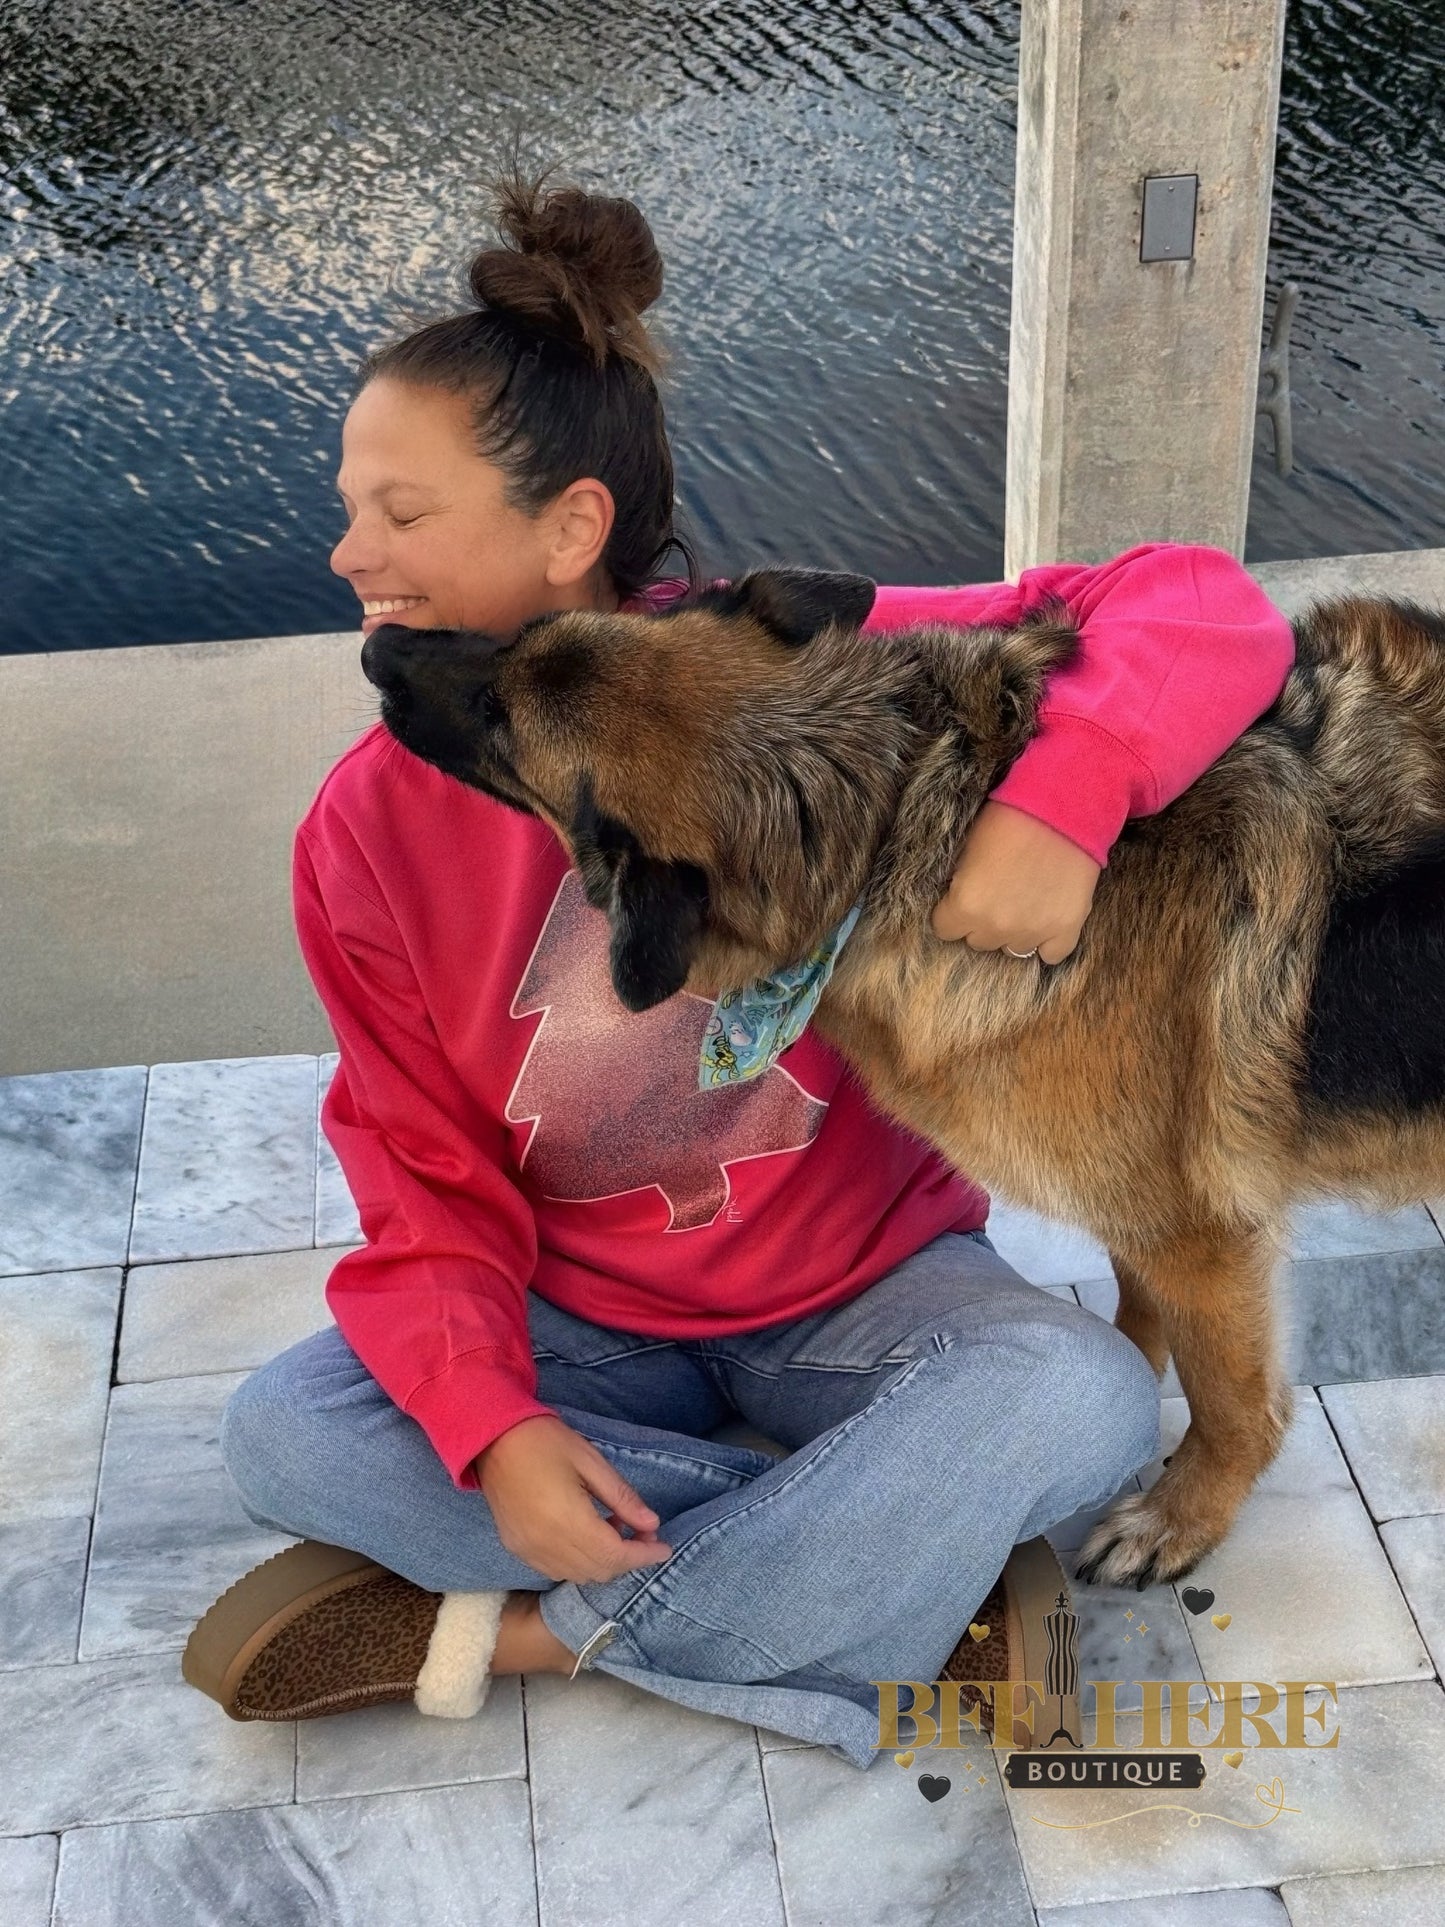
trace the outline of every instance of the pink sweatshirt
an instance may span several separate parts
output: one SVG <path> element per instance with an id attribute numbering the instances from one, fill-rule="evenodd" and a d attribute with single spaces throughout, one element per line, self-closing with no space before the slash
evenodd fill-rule
<path id="1" fill-rule="evenodd" d="M 459 1486 L 475 1486 L 472 1461 L 504 1429 L 551 1408 L 539 1401 L 527 1322 L 527 1290 L 613 1331 L 692 1339 L 803 1319 L 852 1297 L 939 1233 L 982 1227 L 988 1199 L 918 1139 L 876 1113 L 838 1055 L 808 1031 L 756 1082 L 699 1093 L 696 1060 L 710 1003 L 685 991 L 645 1014 L 625 1011 L 610 986 L 607 919 L 587 904 L 565 850 L 546 825 L 468 789 L 406 752 L 377 723 L 356 741 L 325 777 L 295 836 L 293 881 L 297 939 L 341 1052 L 321 1121 L 355 1198 L 366 1243 L 333 1267 L 327 1299 L 343 1335 L 391 1398 L 421 1425 Z M 1184 790 L 1276 697 L 1293 659 L 1292 628 L 1237 562 L 1209 547 L 1147 544 L 1098 566 L 1052 565 L 1026 571 L 1017 585 L 880 589 L 865 629 L 880 632 L 922 621 L 1013 622 L 1050 593 L 1064 598 L 1082 632 L 1077 660 L 1050 678 L 1038 733 L 994 795 L 1060 830 L 1102 863 L 1127 816 L 1156 812 Z"/>

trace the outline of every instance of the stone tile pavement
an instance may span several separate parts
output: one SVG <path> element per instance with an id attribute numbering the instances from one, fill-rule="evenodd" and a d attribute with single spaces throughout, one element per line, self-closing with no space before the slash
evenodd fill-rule
<path id="1" fill-rule="evenodd" d="M 1196 1707 L 1219 1679 L 1336 1681 L 1337 1748 L 1259 1754 L 1247 1725 L 1237 1767 L 1211 1753 L 1204 1787 L 1130 1819 L 1119 1794 L 1006 1790 L 989 1750 L 931 1756 L 952 1789 L 932 1805 L 890 1760 L 863 1774 L 813 1747 L 658 1700 L 602 1673 L 498 1679 L 476 1722 L 427 1721 L 397 1706 L 294 1726 L 235 1725 L 180 1681 L 177 1658 L 192 1621 L 221 1587 L 280 1543 L 245 1520 L 218 1459 L 218 1414 L 243 1373 L 325 1321 L 325 1277 L 360 1234 L 350 1197 L 316 1121 L 335 1057 L 290 1056 L 57 1073 L 0 1080 L 0 1919 L 9 1927 L 200 1927 L 213 1923 L 568 1927 L 960 1923 L 975 1927 L 1432 1927 L 1445 1917 L 1445 1243 L 1427 1205 L 1376 1217 L 1336 1204 L 1300 1213 L 1289 1253 L 1290 1361 L 1299 1407 L 1285 1447 L 1222 1547 L 1189 1580 L 1231 1616 L 1222 1630 L 1171 1587 L 1142 1594 L 1077 1589 L 1084 1677 L 1122 1680 L 1120 1739 L 1139 1733 L 1142 1680 L 1193 1681 Z M 999 1203 L 990 1233 L 1025 1277 L 1109 1316 L 1114 1294 L 1105 1254 L 1087 1239 Z M 1162 1388 L 1166 1453 L 1188 1420 L 1173 1378 Z M 1270 1821 L 1254 1790 L 1279 1774 L 1288 1810 Z M 1092 1523 L 1080 1516 L 1049 1535 L 1066 1555 Z"/>

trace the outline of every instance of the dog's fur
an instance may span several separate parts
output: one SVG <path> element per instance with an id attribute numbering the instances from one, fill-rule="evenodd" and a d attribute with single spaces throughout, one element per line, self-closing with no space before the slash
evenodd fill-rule
<path id="1" fill-rule="evenodd" d="M 1090 1230 L 1108 1245 L 1121 1289 L 1117 1323 L 1162 1373 L 1172 1352 L 1191 1408 L 1191 1428 L 1153 1489 L 1119 1504 L 1084 1547 L 1082 1573 L 1107 1583 L 1177 1579 L 1221 1539 L 1286 1427 L 1290 1397 L 1276 1357 L 1271 1278 L 1287 1206 L 1304 1195 L 1341 1194 L 1398 1204 L 1445 1190 L 1445 618 L 1410 605 L 1348 596 L 1317 605 L 1296 623 L 1297 663 L 1275 705 L 1171 807 L 1127 825 L 1102 876 L 1078 949 L 1055 968 L 936 940 L 928 924 L 973 815 L 1032 736 L 1043 679 L 1077 647 L 1061 606 L 1013 628 L 923 628 L 860 637 L 873 589 L 863 578 L 763 570 L 656 616 L 573 612 L 528 624 L 509 646 L 464 633 L 378 629 L 362 656 L 398 740 L 462 780 L 545 818 L 572 847 L 592 901 L 611 916 L 613 977 L 623 1002 L 639 1010 L 687 986 L 708 995 L 799 959 L 861 898 L 864 909 L 814 1017 L 884 1107 L 990 1188 Z"/>

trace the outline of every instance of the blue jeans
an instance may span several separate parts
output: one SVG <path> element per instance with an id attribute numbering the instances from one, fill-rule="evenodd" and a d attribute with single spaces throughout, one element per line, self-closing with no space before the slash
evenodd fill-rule
<path id="1" fill-rule="evenodd" d="M 256 1524 L 360 1551 L 427 1590 L 539 1589 L 543 1622 L 588 1664 L 676 1702 L 812 1741 L 861 1768 L 876 1758 L 879 1680 L 934 1680 L 1017 1543 L 1111 1497 L 1159 1449 L 1159 1386 L 1142 1353 L 1100 1318 L 1024 1282 L 979 1234 L 944 1234 L 846 1303 L 804 1319 L 737 1335 L 674 1342 L 593 1325 L 528 1294 L 539 1398 L 596 1447 L 657 1512 L 670 1559 L 605 1581 L 556 1583 L 506 1550 L 482 1493 L 457 1489 L 420 1427 L 387 1397 L 334 1328 L 299 1343 L 254 1374 L 230 1399 L 221 1431 L 226 1463 Z M 738 1415 L 788 1452 L 781 1458 L 704 1435 Z"/>

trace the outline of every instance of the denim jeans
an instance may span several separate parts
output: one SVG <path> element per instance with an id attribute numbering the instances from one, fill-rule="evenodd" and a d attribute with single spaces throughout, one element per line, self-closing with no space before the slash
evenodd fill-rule
<path id="1" fill-rule="evenodd" d="M 593 1325 L 528 1294 L 539 1398 L 602 1453 L 656 1511 L 670 1558 L 605 1581 L 555 1582 L 504 1548 L 482 1493 L 457 1489 L 420 1427 L 387 1397 L 334 1328 L 302 1341 L 258 1371 L 232 1395 L 221 1430 L 225 1461 L 256 1524 L 360 1551 L 427 1590 L 540 1589 L 543 1622 L 588 1665 L 666 1698 L 815 1743 L 862 1768 L 876 1759 L 879 1680 L 934 1680 L 1017 1543 L 1111 1497 L 1159 1448 L 1159 1386 L 1142 1353 L 1100 1318 L 1024 1282 L 978 1233 L 942 1235 L 846 1303 L 804 1319 L 736 1335 L 674 1342 Z M 737 1416 L 787 1450 L 782 1458 L 705 1435 Z"/>

